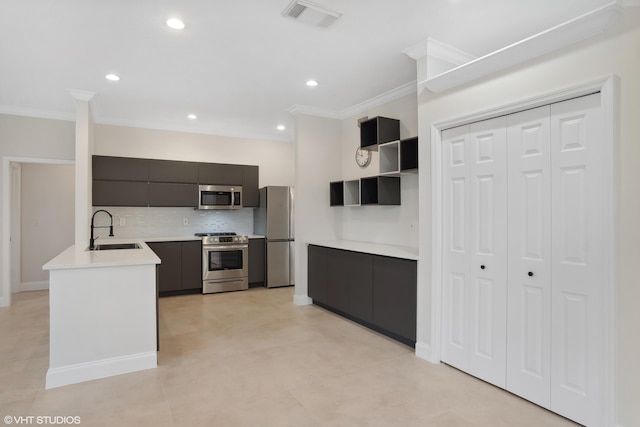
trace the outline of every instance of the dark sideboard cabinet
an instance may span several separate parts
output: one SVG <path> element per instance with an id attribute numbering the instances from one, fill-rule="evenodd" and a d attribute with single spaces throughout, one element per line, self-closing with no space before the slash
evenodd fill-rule
<path id="1" fill-rule="evenodd" d="M 417 261 L 356 252 L 314 245 L 308 245 L 308 294 L 314 303 L 337 313 L 408 345 L 415 346 L 416 337 Z"/>

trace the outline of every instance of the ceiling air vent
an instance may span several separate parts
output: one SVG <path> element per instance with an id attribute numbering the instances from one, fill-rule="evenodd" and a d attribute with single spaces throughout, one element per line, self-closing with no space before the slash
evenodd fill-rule
<path id="1" fill-rule="evenodd" d="M 324 6 L 311 2 L 303 0 L 293 0 L 283 12 L 283 16 L 291 18 L 303 23 L 311 25 L 325 28 L 329 26 L 343 14 L 341 13 L 330 9 Z"/>

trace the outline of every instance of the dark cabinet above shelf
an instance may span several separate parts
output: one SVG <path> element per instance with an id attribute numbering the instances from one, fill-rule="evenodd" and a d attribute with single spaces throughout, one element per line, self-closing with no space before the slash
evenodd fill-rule
<path id="1" fill-rule="evenodd" d="M 399 140 L 400 138 L 400 120 L 383 117 L 375 117 L 360 123 L 360 147 L 369 150 L 378 151 L 378 144 Z"/>

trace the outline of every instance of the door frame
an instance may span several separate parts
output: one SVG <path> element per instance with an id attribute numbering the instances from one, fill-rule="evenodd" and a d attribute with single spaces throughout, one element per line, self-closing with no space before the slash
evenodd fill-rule
<path id="1" fill-rule="evenodd" d="M 603 253 L 607 255 L 603 261 L 604 277 L 608 278 L 609 286 L 605 286 L 602 293 L 604 331 L 602 376 L 603 382 L 603 418 L 608 426 L 615 426 L 614 396 L 615 390 L 615 346 L 616 338 L 614 305 L 617 286 L 615 267 L 616 254 L 615 235 L 616 196 L 615 176 L 618 147 L 618 138 L 616 126 L 618 113 L 617 109 L 619 93 L 619 77 L 614 74 L 600 79 L 555 91 L 540 96 L 519 100 L 505 105 L 480 112 L 462 116 L 431 124 L 431 192 L 432 196 L 431 211 L 431 231 L 432 235 L 431 254 L 431 285 L 430 318 L 431 322 L 430 335 L 430 347 L 427 359 L 434 363 L 440 363 L 441 357 L 442 322 L 443 234 L 442 229 L 443 223 L 442 135 L 443 130 L 563 101 L 597 92 L 601 92 L 601 103 L 604 120 L 603 132 L 605 145 L 603 164 L 604 205 L 603 234 L 607 237 L 603 242 Z"/>
<path id="2" fill-rule="evenodd" d="M 10 245 L 12 201 L 11 193 L 12 183 L 11 165 L 17 163 L 53 164 L 70 165 L 76 165 L 74 160 L 19 157 L 2 156 L 2 228 L 3 232 L 2 251 L 2 257 L 3 273 L 0 279 L 2 292 L 0 295 L 0 307 L 10 306 L 12 298 L 11 279 L 10 273 L 11 265 L 11 249 Z"/>

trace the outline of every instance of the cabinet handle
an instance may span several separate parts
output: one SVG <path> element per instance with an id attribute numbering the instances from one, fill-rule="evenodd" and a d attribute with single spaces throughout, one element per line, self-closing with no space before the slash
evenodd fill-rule
<path id="1" fill-rule="evenodd" d="M 484 270 L 485 269 L 485 265 L 481 265 L 480 268 Z"/>
<path id="2" fill-rule="evenodd" d="M 531 277 L 535 274 L 532 272 L 528 272 L 528 276 Z"/>

